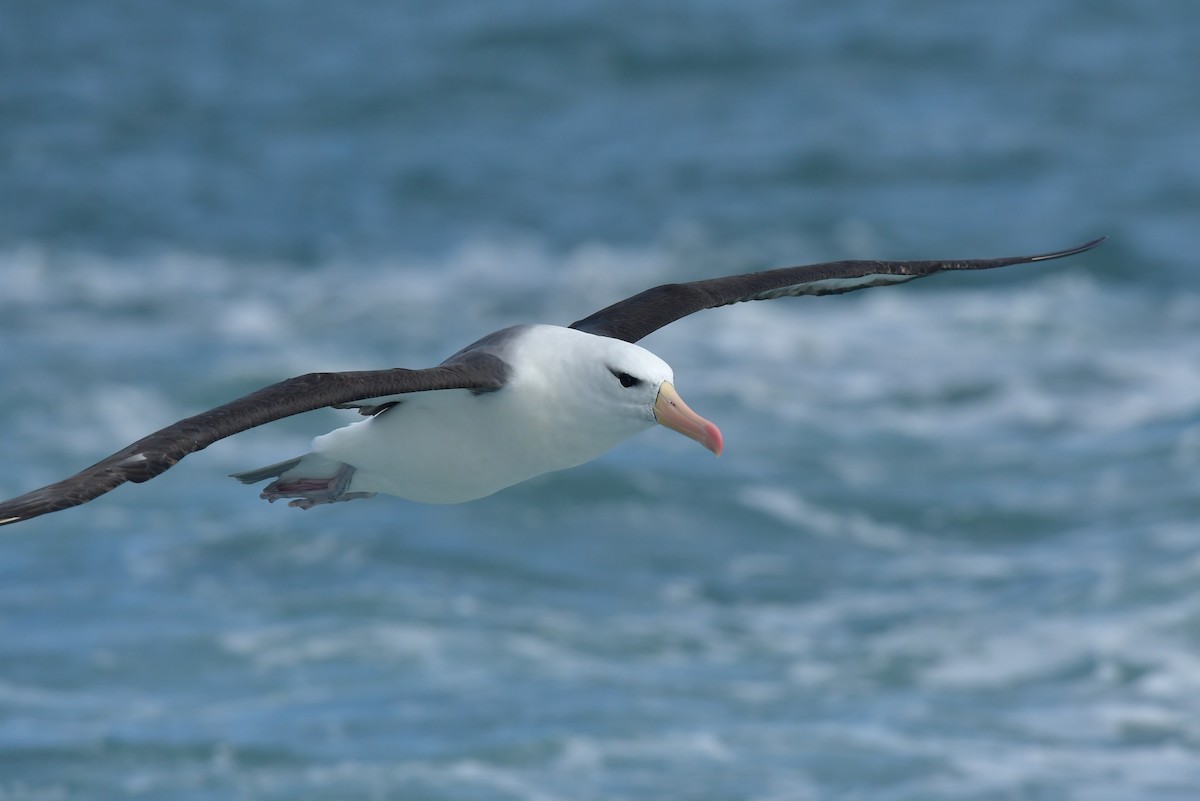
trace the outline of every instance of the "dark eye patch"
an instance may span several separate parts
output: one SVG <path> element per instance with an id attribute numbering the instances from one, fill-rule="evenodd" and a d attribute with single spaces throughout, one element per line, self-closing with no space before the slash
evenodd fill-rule
<path id="1" fill-rule="evenodd" d="M 623 387 L 628 388 L 642 384 L 642 380 L 624 372 L 609 368 L 612 373 L 620 382 Z"/>

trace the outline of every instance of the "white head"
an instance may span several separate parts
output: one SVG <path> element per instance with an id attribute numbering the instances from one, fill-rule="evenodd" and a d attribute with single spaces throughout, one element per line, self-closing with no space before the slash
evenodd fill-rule
<path id="1" fill-rule="evenodd" d="M 542 386 L 543 396 L 570 409 L 569 417 L 611 442 L 606 447 L 659 423 L 695 440 L 719 456 L 723 446 L 721 434 L 715 425 L 696 414 L 685 405 L 673 387 L 673 370 L 662 359 L 640 346 L 620 340 L 553 326 L 536 326 L 522 343 L 522 356 L 529 356 L 529 363 L 537 365 L 536 373 L 519 377 L 524 381 L 552 382 L 553 386 Z"/>

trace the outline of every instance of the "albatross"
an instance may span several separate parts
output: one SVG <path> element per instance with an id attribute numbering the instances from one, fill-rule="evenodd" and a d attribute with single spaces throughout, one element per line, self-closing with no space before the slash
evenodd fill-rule
<path id="1" fill-rule="evenodd" d="M 368 418 L 315 438 L 307 454 L 232 476 L 249 485 L 271 479 L 259 497 L 272 502 L 282 499 L 299 508 L 388 494 L 423 503 L 458 503 L 480 498 L 539 475 L 586 463 L 628 438 L 657 424 L 672 429 L 720 456 L 724 441 L 717 426 L 690 409 L 676 392 L 672 368 L 662 359 L 635 343 L 655 330 L 698 311 L 748 301 L 833 294 L 906 282 L 943 271 L 980 270 L 1059 259 L 1087 251 L 1105 241 L 1102 237 L 1072 248 L 1036 255 L 988 259 L 905 261 L 849 260 L 793 267 L 658 286 L 621 300 L 566 327 L 543 324 L 518 325 L 490 333 L 432 368 L 310 373 L 276 383 L 158 430 L 66 479 L 0 503 L 0 526 L 87 503 L 128 481 L 143 483 L 172 467 L 185 456 L 232 435 L 279 419 L 320 408 L 356 409 Z"/>

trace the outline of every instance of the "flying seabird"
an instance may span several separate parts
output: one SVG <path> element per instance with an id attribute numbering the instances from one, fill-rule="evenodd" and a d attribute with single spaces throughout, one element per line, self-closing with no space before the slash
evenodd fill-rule
<path id="1" fill-rule="evenodd" d="M 127 481 L 144 482 L 162 473 L 186 456 L 231 435 L 286 417 L 324 407 L 355 408 L 369 418 L 315 438 L 308 454 L 233 476 L 248 484 L 272 478 L 259 497 L 301 508 L 385 493 L 424 503 L 457 503 L 483 497 L 538 475 L 587 463 L 628 437 L 661 423 L 720 455 L 724 444 L 719 429 L 686 406 L 675 390 L 673 371 L 662 359 L 634 343 L 663 326 L 698 311 L 746 301 L 829 294 L 900 283 L 947 270 L 978 270 L 1057 259 L 1085 252 L 1104 241 L 1104 236 L 1073 248 L 1033 256 L 943 261 L 839 261 L 659 286 L 620 301 L 566 327 L 538 324 L 518 325 L 489 334 L 432 368 L 311 373 L 280 382 L 158 430 L 69 478 L 0 503 L 0 526 L 90 502 Z"/>

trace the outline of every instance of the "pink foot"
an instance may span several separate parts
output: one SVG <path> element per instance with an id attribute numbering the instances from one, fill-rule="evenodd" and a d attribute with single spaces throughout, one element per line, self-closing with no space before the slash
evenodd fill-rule
<path id="1" fill-rule="evenodd" d="M 288 505 L 295 508 L 306 509 L 322 504 L 372 497 L 374 493 L 355 492 L 351 493 L 346 492 L 355 471 L 352 466 L 345 465 L 334 476 L 327 478 L 312 478 L 302 477 L 285 480 L 279 479 L 266 486 L 259 497 L 272 503 L 281 498 L 293 498 Z"/>

